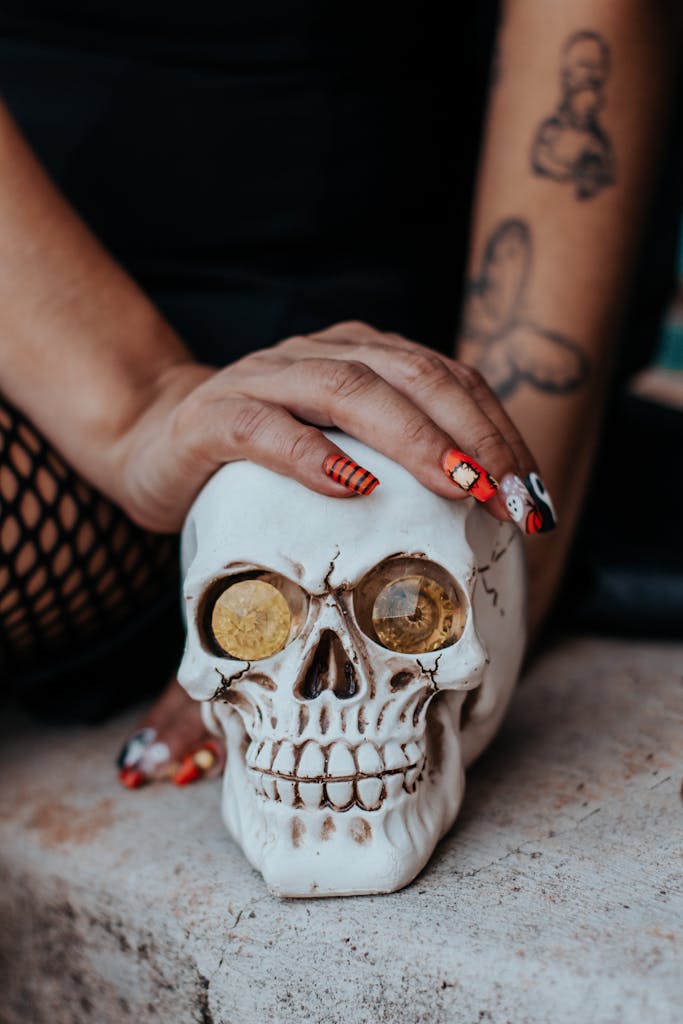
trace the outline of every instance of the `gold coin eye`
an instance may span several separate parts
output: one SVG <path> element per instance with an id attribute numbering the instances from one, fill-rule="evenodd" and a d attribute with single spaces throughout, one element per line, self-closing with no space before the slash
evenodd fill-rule
<path id="1" fill-rule="evenodd" d="M 234 576 L 213 586 L 206 602 L 205 629 L 211 646 L 224 656 L 243 661 L 255 661 L 270 657 L 285 648 L 298 634 L 305 620 L 308 604 L 305 592 L 290 580 L 275 573 L 263 572 L 252 572 Z"/>
<path id="2" fill-rule="evenodd" d="M 399 653 L 414 654 L 426 653 L 442 649 L 456 643 L 463 632 L 467 615 L 467 605 L 458 587 L 445 570 L 434 563 L 421 559 L 395 558 L 384 561 L 363 578 L 354 592 L 354 609 L 358 623 L 368 636 L 383 647 Z"/>

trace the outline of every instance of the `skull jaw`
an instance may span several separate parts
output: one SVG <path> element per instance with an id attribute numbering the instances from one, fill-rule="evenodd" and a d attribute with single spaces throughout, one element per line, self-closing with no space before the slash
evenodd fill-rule
<path id="1" fill-rule="evenodd" d="M 292 808 L 267 800 L 257 793 L 244 760 L 238 753 L 245 746 L 247 738 L 240 716 L 231 710 L 220 716 L 230 754 L 224 775 L 222 807 L 225 824 L 253 867 L 261 873 L 270 891 L 279 896 L 296 898 L 391 893 L 409 884 L 427 863 L 437 843 L 454 822 L 464 795 L 464 774 L 459 737 L 444 703 L 437 704 L 430 713 L 439 733 L 438 765 L 429 758 L 435 751 L 428 741 L 426 768 L 414 792 L 389 799 L 376 811 Z"/>

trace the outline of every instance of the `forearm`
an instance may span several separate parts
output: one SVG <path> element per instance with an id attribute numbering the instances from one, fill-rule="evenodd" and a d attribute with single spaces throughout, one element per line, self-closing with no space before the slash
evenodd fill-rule
<path id="1" fill-rule="evenodd" d="M 192 358 L 181 341 L 137 285 L 110 256 L 47 177 L 4 106 L 0 106 L 0 390 L 23 411 L 79 471 L 117 501 L 122 497 L 114 465 L 117 442 L 156 394 L 160 382 L 177 365 Z"/>
<path id="2" fill-rule="evenodd" d="M 633 262 L 667 108 L 666 100 L 675 61 L 676 18 L 673 5 L 635 0 L 549 4 L 544 0 L 515 0 L 509 3 L 499 42 L 499 75 L 492 91 L 479 183 L 471 251 L 470 279 L 459 347 L 460 357 L 479 366 L 498 391 L 540 463 L 541 471 L 558 508 L 559 528 L 551 535 L 532 539 L 529 548 L 532 590 L 532 623 L 537 623 L 555 588 L 581 508 L 598 431 L 620 311 Z"/>

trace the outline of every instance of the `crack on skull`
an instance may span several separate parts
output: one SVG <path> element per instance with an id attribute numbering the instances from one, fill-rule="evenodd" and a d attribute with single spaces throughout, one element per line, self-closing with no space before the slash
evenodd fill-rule
<path id="1" fill-rule="evenodd" d="M 487 595 L 492 597 L 492 607 L 496 608 L 499 600 L 499 593 L 497 588 L 488 586 L 484 574 L 484 572 L 491 567 L 488 566 L 484 569 L 480 570 L 480 577 L 484 590 Z"/>
<path id="2" fill-rule="evenodd" d="M 219 676 L 221 681 L 214 693 L 209 699 L 211 701 L 223 701 L 227 700 L 227 695 L 231 686 L 248 672 L 251 667 L 251 663 L 247 662 L 244 668 L 226 678 L 217 666 L 214 666 L 214 670 Z"/>
<path id="3" fill-rule="evenodd" d="M 435 677 L 436 677 L 438 670 L 439 664 L 444 652 L 440 652 L 435 659 L 434 666 L 431 668 L 426 668 L 422 663 L 419 658 L 415 658 L 422 675 L 428 678 L 435 691 L 439 689 L 439 687 Z"/>
<path id="4" fill-rule="evenodd" d="M 330 561 L 328 569 L 323 581 L 324 586 L 327 590 L 331 591 L 333 588 L 331 581 L 331 576 L 334 570 L 336 560 L 339 558 L 341 552 L 338 546 L 335 554 Z"/>
<path id="5" fill-rule="evenodd" d="M 507 542 L 503 548 L 498 551 L 494 551 L 491 556 L 491 562 L 496 563 L 505 555 L 510 548 L 514 542 L 516 538 L 514 533 L 511 533 L 509 537 Z"/>

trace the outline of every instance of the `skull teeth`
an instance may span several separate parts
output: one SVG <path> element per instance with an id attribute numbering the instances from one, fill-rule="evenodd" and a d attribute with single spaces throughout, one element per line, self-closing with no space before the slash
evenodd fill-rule
<path id="1" fill-rule="evenodd" d="M 279 776 L 290 776 L 294 774 L 295 752 L 292 743 L 288 741 L 282 741 L 279 746 L 275 755 L 272 765 L 273 773 Z"/>
<path id="2" fill-rule="evenodd" d="M 404 744 L 392 740 L 382 748 L 366 740 L 354 748 L 339 741 L 324 747 L 311 740 L 299 748 L 288 741 L 252 741 L 247 753 L 247 761 L 255 788 L 267 800 L 276 802 L 286 807 L 331 808 L 336 811 L 346 810 L 354 806 L 367 811 L 378 809 L 387 800 L 394 800 L 416 791 L 425 763 L 425 758 L 420 743 L 414 740 Z"/>
<path id="3" fill-rule="evenodd" d="M 325 801 L 325 796 L 323 784 L 314 782 L 300 782 L 294 785 L 298 787 L 299 802 L 305 806 L 315 808 L 323 806 Z"/>
<path id="4" fill-rule="evenodd" d="M 357 771 L 353 755 L 348 745 L 340 742 L 337 742 L 332 744 L 328 751 L 326 770 L 325 774 L 336 778 L 341 777 L 354 776 Z"/>
<path id="5" fill-rule="evenodd" d="M 268 740 L 263 740 L 258 745 L 252 744 L 250 750 L 254 747 L 257 748 L 252 751 L 252 766 L 260 770 L 268 769 L 271 767 L 273 759 L 273 746 L 272 742 Z"/>
<path id="6" fill-rule="evenodd" d="M 304 778 L 319 778 L 325 776 L 325 757 L 323 751 L 319 745 L 313 741 L 309 741 L 302 749 L 298 766 L 298 776 Z"/>
<path id="7" fill-rule="evenodd" d="M 395 799 L 399 797 L 404 789 L 405 777 L 402 773 L 396 773 L 385 777 L 384 781 L 386 794 L 387 798 L 391 799 Z"/>
<path id="8" fill-rule="evenodd" d="M 327 800 L 336 810 L 343 810 L 350 806 L 354 801 L 354 784 L 350 781 L 344 781 L 340 782 L 327 782 L 324 787 L 324 794 L 327 798 Z"/>
<path id="9" fill-rule="evenodd" d="M 396 741 L 390 741 L 385 745 L 383 753 L 384 761 L 386 769 L 394 771 L 407 768 L 411 763 L 403 747 Z"/>
<path id="10" fill-rule="evenodd" d="M 403 744 L 393 740 L 380 747 L 366 740 L 354 747 L 339 741 L 323 747 L 312 739 L 298 747 L 288 740 L 275 741 L 266 739 L 251 742 L 247 751 L 247 765 L 250 769 L 292 781 L 313 781 L 317 783 L 355 781 L 367 777 L 382 777 L 388 774 L 403 773 L 422 766 L 424 754 L 420 741 L 412 740 Z"/>
<path id="11" fill-rule="evenodd" d="M 381 756 L 375 745 L 369 742 L 363 742 L 356 749 L 356 761 L 359 771 L 366 775 L 372 776 L 380 774 L 384 768 L 384 764 Z"/>
<path id="12" fill-rule="evenodd" d="M 287 806 L 294 806 L 297 801 L 296 784 L 290 780 L 281 778 L 277 778 L 276 783 L 278 794 L 281 802 Z"/>
<path id="13" fill-rule="evenodd" d="M 382 796 L 384 788 L 381 778 L 374 777 L 372 778 L 365 778 L 359 781 L 356 786 L 357 797 L 360 803 L 368 810 L 376 809 L 382 801 Z"/>
<path id="14" fill-rule="evenodd" d="M 336 811 L 345 811 L 355 806 L 362 810 L 371 811 L 379 809 L 386 800 L 396 799 L 406 793 L 415 793 L 423 766 L 415 766 L 407 772 L 398 772 L 380 777 L 367 777 L 350 780 L 319 782 L 294 781 L 270 774 L 253 772 L 254 782 L 258 792 L 267 800 L 289 807 L 317 809 L 330 808 Z"/>

